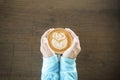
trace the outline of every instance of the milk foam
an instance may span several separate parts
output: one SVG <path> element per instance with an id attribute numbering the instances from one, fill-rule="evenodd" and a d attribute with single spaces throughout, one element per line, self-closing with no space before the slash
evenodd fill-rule
<path id="1" fill-rule="evenodd" d="M 52 45 L 56 48 L 60 50 L 66 47 L 68 43 L 68 41 L 64 33 L 61 32 L 57 33 L 59 32 L 55 32 L 54 34 L 53 32 L 52 39 Z"/>

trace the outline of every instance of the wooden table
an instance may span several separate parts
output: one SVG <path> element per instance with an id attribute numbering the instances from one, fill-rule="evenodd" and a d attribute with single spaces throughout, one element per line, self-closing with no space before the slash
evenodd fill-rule
<path id="1" fill-rule="evenodd" d="M 51 1 L 45 0 L 0 0 L 0 80 L 40 80 L 41 69 L 42 63 L 42 56 L 39 50 L 40 41 L 39 41 L 42 34 L 48 29 L 52 27 L 64 27 L 62 28 L 68 27 L 72 29 L 79 37 L 81 43 L 82 51 L 78 57 L 77 58 L 77 68 L 80 80 L 119 80 L 120 69 L 120 1 L 116 0 L 49 0 Z"/>

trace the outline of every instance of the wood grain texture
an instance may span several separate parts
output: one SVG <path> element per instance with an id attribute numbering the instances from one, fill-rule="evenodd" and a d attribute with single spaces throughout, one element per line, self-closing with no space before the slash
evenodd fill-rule
<path id="1" fill-rule="evenodd" d="M 40 80 L 41 69 L 42 65 L 42 56 L 39 50 L 40 41 L 39 41 L 42 34 L 48 29 L 52 27 L 64 27 L 62 28 L 68 27 L 72 29 L 79 37 L 81 43 L 82 51 L 78 57 L 77 58 L 77 68 L 80 80 L 119 80 L 120 68 L 120 33 L 120 1 L 118 0 L 49 0 L 0 0 L 0 80 Z"/>

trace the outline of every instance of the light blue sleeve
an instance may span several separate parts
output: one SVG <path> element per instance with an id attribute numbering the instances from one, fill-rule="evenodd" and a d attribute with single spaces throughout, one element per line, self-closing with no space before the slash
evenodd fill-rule
<path id="1" fill-rule="evenodd" d="M 51 56 L 53 57 L 45 58 L 43 56 L 43 62 L 42 69 L 41 80 L 59 80 L 59 64 L 57 56 Z"/>
<path id="2" fill-rule="evenodd" d="M 78 80 L 78 77 L 76 68 L 76 64 L 75 59 L 65 58 L 66 57 L 61 57 L 60 62 L 60 80 Z"/>

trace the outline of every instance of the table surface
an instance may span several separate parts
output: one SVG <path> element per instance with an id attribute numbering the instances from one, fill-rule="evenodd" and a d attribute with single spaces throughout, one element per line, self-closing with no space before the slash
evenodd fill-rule
<path id="1" fill-rule="evenodd" d="M 42 56 L 39 50 L 40 42 L 40 38 L 43 33 L 48 29 L 52 27 L 56 27 L 55 28 L 59 27 L 66 28 L 64 27 L 70 28 L 79 36 L 81 44 L 82 50 L 78 57 L 77 58 L 77 65 L 78 75 L 80 80 L 118 80 L 120 72 L 119 67 L 120 69 L 120 36 L 120 1 L 118 0 L 49 0 L 51 1 L 45 0 L 0 0 L 0 80 L 40 80 L 42 61 Z"/>

